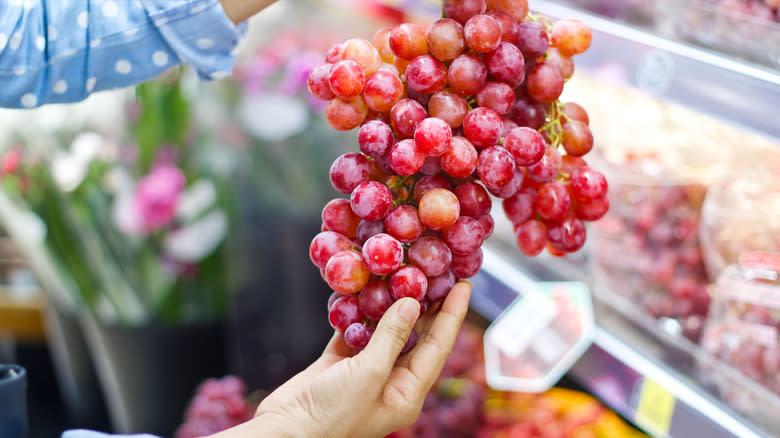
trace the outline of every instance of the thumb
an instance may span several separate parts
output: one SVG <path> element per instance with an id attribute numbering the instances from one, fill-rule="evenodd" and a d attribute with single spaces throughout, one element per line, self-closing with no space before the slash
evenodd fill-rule
<path id="1" fill-rule="evenodd" d="M 398 300 L 385 312 L 367 346 L 359 355 L 373 365 L 380 367 L 388 376 L 408 339 L 420 313 L 420 304 L 416 299 L 406 297 Z"/>

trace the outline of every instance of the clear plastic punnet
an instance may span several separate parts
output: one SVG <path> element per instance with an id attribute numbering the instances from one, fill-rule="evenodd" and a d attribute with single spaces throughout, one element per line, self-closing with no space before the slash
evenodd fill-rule
<path id="1" fill-rule="evenodd" d="M 780 396 L 780 253 L 742 253 L 739 258 L 739 265 L 731 265 L 722 272 L 713 288 L 712 304 L 702 336 L 702 345 L 709 353 L 732 366 L 736 370 L 757 384 L 753 391 L 768 391 Z M 713 371 L 709 375 L 722 393 L 724 400 L 740 411 L 760 415 L 765 405 L 746 388 L 733 387 L 727 377 Z M 767 417 L 776 417 L 777 412 L 764 412 Z M 707 372 L 707 364 L 703 364 L 703 371 Z"/>
<path id="2" fill-rule="evenodd" d="M 498 316 L 486 331 L 484 341 L 487 384 L 494 389 L 512 391 L 538 393 L 550 389 L 574 364 L 592 343 L 594 330 L 593 314 L 590 293 L 585 284 L 576 282 L 546 282 L 536 284 L 521 295 Z"/>

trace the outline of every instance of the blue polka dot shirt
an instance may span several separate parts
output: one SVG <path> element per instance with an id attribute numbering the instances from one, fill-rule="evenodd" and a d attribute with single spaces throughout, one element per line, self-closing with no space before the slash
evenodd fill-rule
<path id="1" fill-rule="evenodd" d="M 184 63 L 193 66 L 204 79 L 216 79 L 229 75 L 232 69 L 238 43 L 246 31 L 246 22 L 236 26 L 225 14 L 219 0 L 0 0 L 0 107 L 30 108 L 49 103 L 78 102 L 94 92 L 134 85 L 154 77 L 171 67 Z"/>

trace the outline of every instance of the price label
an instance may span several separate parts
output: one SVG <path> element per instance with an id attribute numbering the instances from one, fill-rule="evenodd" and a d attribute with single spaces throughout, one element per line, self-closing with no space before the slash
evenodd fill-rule
<path id="1" fill-rule="evenodd" d="M 642 383 L 640 390 L 636 411 L 636 420 L 637 424 L 651 432 L 664 436 L 668 436 L 676 401 L 674 395 L 669 392 L 655 381 L 645 378 Z"/>

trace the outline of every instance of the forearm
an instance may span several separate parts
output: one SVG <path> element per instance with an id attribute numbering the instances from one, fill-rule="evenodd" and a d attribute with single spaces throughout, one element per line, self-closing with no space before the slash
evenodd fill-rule
<path id="1" fill-rule="evenodd" d="M 260 11 L 276 1 L 277 0 L 220 0 L 223 8 L 227 16 L 235 23 L 240 23 L 248 19 Z"/>
<path id="2" fill-rule="evenodd" d="M 305 421 L 294 421 L 288 418 L 283 418 L 279 416 L 270 414 L 263 414 L 248 421 L 240 425 L 214 435 L 208 438 L 318 438 L 322 435 L 315 432 L 309 431 L 305 424 Z"/>

